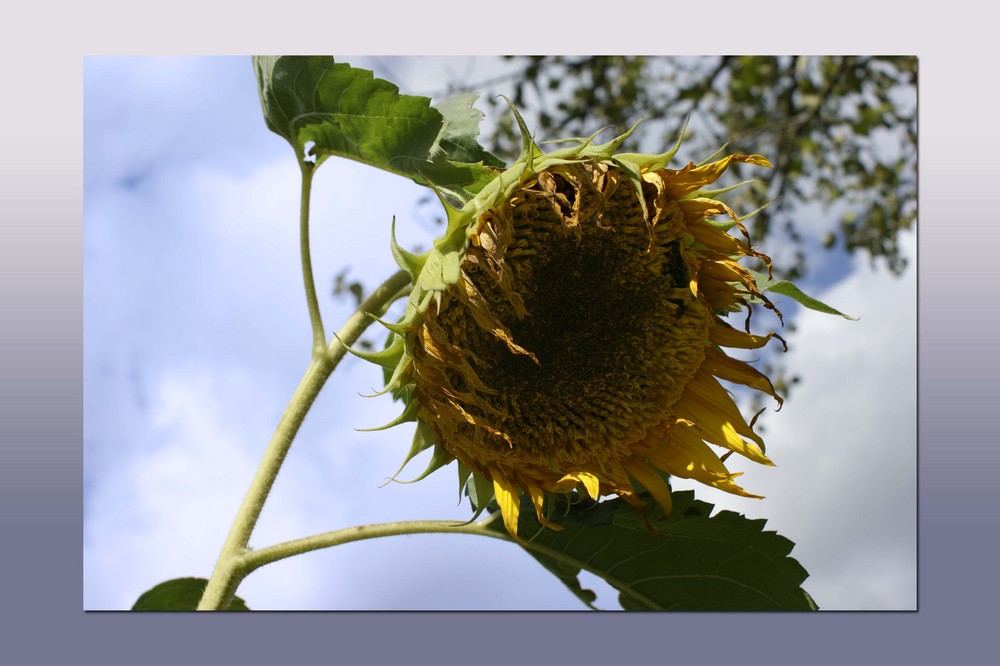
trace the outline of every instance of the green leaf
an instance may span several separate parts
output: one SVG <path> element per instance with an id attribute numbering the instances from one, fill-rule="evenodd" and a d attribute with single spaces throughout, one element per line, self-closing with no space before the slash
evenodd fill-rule
<path id="1" fill-rule="evenodd" d="M 493 179 L 503 163 L 477 144 L 478 124 L 483 115 L 471 107 L 476 96 L 464 95 L 432 108 L 429 98 L 399 94 L 399 87 L 387 81 L 374 78 L 372 72 L 318 56 L 260 56 L 253 59 L 265 121 L 269 129 L 288 140 L 302 160 L 315 160 L 317 166 L 330 156 L 337 156 L 357 161 L 410 178 L 421 184 L 428 184 L 464 203 Z"/>
<path id="2" fill-rule="evenodd" d="M 478 142 L 479 125 L 486 116 L 473 106 L 479 95 L 475 93 L 462 93 L 432 106 L 444 117 L 444 124 L 437 140 L 438 148 L 445 153 L 450 161 L 468 163 L 482 163 L 493 167 L 502 168 L 505 164 L 495 156 L 485 150 Z"/>
<path id="3" fill-rule="evenodd" d="M 130 610 L 137 611 L 191 611 L 196 610 L 208 581 L 202 578 L 178 578 L 161 583 L 142 594 Z M 232 611 L 250 611 L 242 598 L 235 597 L 227 610 Z"/>
<path id="4" fill-rule="evenodd" d="M 822 302 L 807 295 L 791 282 L 786 280 L 773 280 L 765 274 L 750 270 L 760 291 L 777 293 L 791 298 L 807 308 L 818 311 L 843 317 L 850 320 L 858 320 L 829 306 Z"/>
<path id="5" fill-rule="evenodd" d="M 591 607 L 595 598 L 593 592 L 582 588 L 577 574 L 584 569 L 600 577 L 617 589 L 624 610 L 816 610 L 816 605 L 801 586 L 808 574 L 796 560 L 788 557 L 794 543 L 773 532 L 763 530 L 765 520 L 751 520 L 727 510 L 712 516 L 713 506 L 695 499 L 692 491 L 673 492 L 674 509 L 667 519 L 652 501 L 642 514 L 620 499 L 570 504 L 563 495 L 550 495 L 546 501 L 551 504 L 549 520 L 562 526 L 562 532 L 544 528 L 537 521 L 530 500 L 523 497 L 518 532 L 527 543 L 525 549 Z M 497 520 L 491 528 L 501 532 L 505 527 Z"/>
<path id="6" fill-rule="evenodd" d="M 255 71 L 265 123 L 269 129 L 283 137 L 295 147 L 301 148 L 297 140 L 296 119 L 316 111 L 313 96 L 316 85 L 327 69 L 328 64 L 332 66 L 332 58 L 289 58 L 266 56 L 252 58 Z"/>

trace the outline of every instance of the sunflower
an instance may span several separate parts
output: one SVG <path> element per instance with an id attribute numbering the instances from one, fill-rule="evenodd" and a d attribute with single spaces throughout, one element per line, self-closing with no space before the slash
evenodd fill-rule
<path id="1" fill-rule="evenodd" d="M 762 155 L 736 155 L 676 169 L 666 167 L 679 147 L 658 156 L 615 152 L 632 130 L 605 144 L 593 145 L 593 137 L 546 154 L 533 142 L 514 108 L 522 133 L 522 155 L 485 189 L 459 209 L 442 200 L 448 214 L 448 228 L 425 255 L 410 254 L 393 242 L 393 254 L 414 280 L 405 315 L 398 323 L 382 323 L 393 332 L 385 351 L 359 354 L 392 372 L 384 390 L 404 399 L 407 409 L 392 425 L 416 420 L 416 434 L 406 462 L 433 445 L 432 460 L 420 478 L 457 459 L 461 485 L 472 482 L 494 493 L 507 529 L 516 538 L 521 492 L 531 498 L 540 524 L 559 529 L 545 518 L 545 494 L 579 491 L 594 499 L 613 494 L 640 508 L 639 489 L 646 488 L 667 515 L 671 509 L 670 490 L 663 473 L 690 479 L 742 496 L 757 497 L 739 486 L 723 461 L 733 452 L 759 464 L 772 465 L 762 442 L 719 380 L 742 384 L 781 400 L 768 378 L 748 364 L 729 357 L 722 347 L 760 348 L 775 334 L 756 336 L 728 325 L 726 316 L 749 308 L 748 300 L 773 308 L 739 258 L 756 257 L 770 269 L 770 259 L 752 248 L 740 216 L 715 197 L 727 190 L 705 191 L 734 162 L 771 166 Z"/>

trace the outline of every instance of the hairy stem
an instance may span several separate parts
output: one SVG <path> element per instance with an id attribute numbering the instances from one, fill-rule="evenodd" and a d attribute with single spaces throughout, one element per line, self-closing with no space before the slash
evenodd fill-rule
<path id="1" fill-rule="evenodd" d="M 501 518 L 501 514 L 497 512 L 481 521 L 464 523 L 448 520 L 404 521 L 357 526 L 310 536 L 251 551 L 246 551 L 234 564 L 242 578 L 264 565 L 301 554 L 357 541 L 392 536 L 428 533 L 451 534 L 468 534 L 492 538 L 519 545 L 525 549 L 599 576 L 618 589 L 646 602 L 651 609 L 657 607 L 656 600 L 647 597 L 628 581 L 614 578 L 588 561 L 579 559 L 559 550 L 531 540 L 514 539 L 505 529 L 494 529 L 490 526 Z"/>
<path id="2" fill-rule="evenodd" d="M 394 522 L 357 526 L 310 536 L 247 552 L 240 559 L 238 564 L 244 576 L 267 564 L 297 555 L 357 541 L 391 536 L 426 533 L 474 534 L 509 541 L 513 540 L 505 530 L 497 531 L 487 527 L 499 513 L 489 519 L 475 523 L 464 523 L 451 520 L 431 520 Z"/>
<path id="3" fill-rule="evenodd" d="M 309 235 L 309 224 L 311 189 L 313 175 L 315 171 L 315 163 L 305 161 L 300 158 L 301 178 L 300 217 L 300 251 L 305 291 L 313 335 L 313 353 L 315 357 L 321 355 L 326 345 L 326 337 L 316 291 L 312 268 Z"/>
<path id="4" fill-rule="evenodd" d="M 239 563 L 246 552 L 250 536 L 280 468 L 305 417 L 326 381 L 346 352 L 346 346 L 354 343 L 372 322 L 369 314 L 382 315 L 391 303 L 403 294 L 409 283 L 409 275 L 404 271 L 399 271 L 376 289 L 359 307 L 329 344 L 316 353 L 294 393 L 272 437 L 224 544 L 214 571 L 198 606 L 199 610 L 226 609 L 231 602 L 239 583 L 246 574 Z"/>

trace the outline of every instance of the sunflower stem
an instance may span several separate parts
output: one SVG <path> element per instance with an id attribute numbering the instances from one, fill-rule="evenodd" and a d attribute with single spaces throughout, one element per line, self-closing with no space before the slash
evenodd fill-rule
<path id="1" fill-rule="evenodd" d="M 356 526 L 309 536 L 250 551 L 246 551 L 234 561 L 233 566 L 238 572 L 241 579 L 262 566 L 301 554 L 353 542 L 384 537 L 427 533 L 448 534 L 468 534 L 492 538 L 518 545 L 527 550 L 553 559 L 603 578 L 614 587 L 648 603 L 650 607 L 655 607 L 655 600 L 646 597 L 626 580 L 616 579 L 590 562 L 578 559 L 558 550 L 531 540 L 519 540 L 512 537 L 506 529 L 496 529 L 490 526 L 501 520 L 501 514 L 497 512 L 482 520 L 464 523 L 453 520 L 436 520 L 404 521 Z"/>
<path id="2" fill-rule="evenodd" d="M 239 559 L 236 565 L 244 576 L 267 564 L 305 553 L 362 540 L 393 536 L 427 533 L 471 534 L 490 537 L 507 541 L 514 541 L 506 531 L 491 530 L 488 526 L 497 515 L 483 521 L 472 523 L 465 523 L 454 520 L 438 520 L 404 521 L 356 526 L 309 536 L 246 552 Z"/>
<path id="3" fill-rule="evenodd" d="M 299 155 L 299 162 L 301 173 L 300 217 L 300 245 L 301 261 L 305 291 L 313 335 L 313 356 L 322 356 L 326 343 L 326 337 L 316 291 L 312 268 L 309 234 L 310 204 L 312 179 L 315 172 L 315 163 L 306 161 Z"/>
<path id="4" fill-rule="evenodd" d="M 324 343 L 321 353 L 315 353 L 303 377 L 295 391 L 273 435 L 231 528 L 199 605 L 198 610 L 215 610 L 227 608 L 231 602 L 238 586 L 247 572 L 240 563 L 249 551 L 247 547 L 253 529 L 282 464 L 301 425 L 324 384 L 346 353 L 346 346 L 353 344 L 373 321 L 370 314 L 382 315 L 391 303 L 404 294 L 410 279 L 406 271 L 398 271 L 372 293 L 356 310 L 328 345 Z"/>

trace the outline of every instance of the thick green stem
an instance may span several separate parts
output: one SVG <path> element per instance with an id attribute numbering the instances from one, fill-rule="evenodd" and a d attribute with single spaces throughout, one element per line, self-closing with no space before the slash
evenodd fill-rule
<path id="1" fill-rule="evenodd" d="M 326 336 L 318 301 L 312 269 L 309 235 L 309 225 L 311 190 L 312 179 L 315 172 L 315 163 L 304 161 L 300 156 L 301 180 L 300 213 L 300 251 L 305 291 L 313 335 L 313 350 L 314 356 L 319 356 L 326 345 Z"/>
<path id="2" fill-rule="evenodd" d="M 346 346 L 354 343 L 372 322 L 370 314 L 382 315 L 391 303 L 398 298 L 409 283 L 409 275 L 404 271 L 399 271 L 376 289 L 359 307 L 347 321 L 334 339 L 318 353 L 314 353 L 312 361 L 294 393 L 273 435 L 224 544 L 216 566 L 198 606 L 199 610 L 227 609 L 240 582 L 246 574 L 240 566 L 240 558 L 246 553 L 250 536 L 280 468 L 295 436 L 322 387 L 346 352 Z"/>

